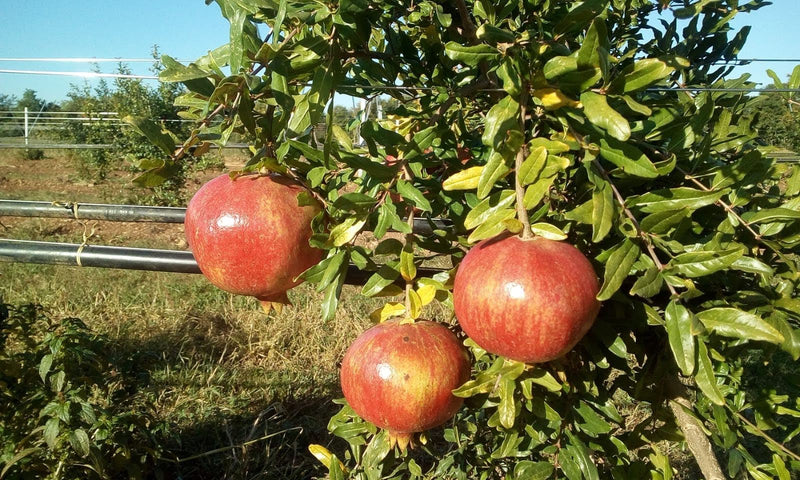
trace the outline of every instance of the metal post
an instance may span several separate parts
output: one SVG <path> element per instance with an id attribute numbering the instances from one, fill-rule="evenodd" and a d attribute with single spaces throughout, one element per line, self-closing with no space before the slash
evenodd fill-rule
<path id="1" fill-rule="evenodd" d="M 28 111 L 28 107 L 24 107 L 24 138 L 25 146 L 27 147 L 29 143 L 29 137 L 28 126 L 29 118 Z"/>

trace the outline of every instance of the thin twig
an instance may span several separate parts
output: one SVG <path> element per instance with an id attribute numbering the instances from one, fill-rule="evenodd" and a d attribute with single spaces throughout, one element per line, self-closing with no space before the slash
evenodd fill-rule
<path id="1" fill-rule="evenodd" d="M 791 451 L 781 443 L 771 437 L 765 432 L 751 422 L 739 412 L 734 410 L 726 403 L 729 410 L 737 416 L 737 418 L 751 428 L 756 435 L 760 436 L 795 460 L 800 462 L 800 455 Z"/>

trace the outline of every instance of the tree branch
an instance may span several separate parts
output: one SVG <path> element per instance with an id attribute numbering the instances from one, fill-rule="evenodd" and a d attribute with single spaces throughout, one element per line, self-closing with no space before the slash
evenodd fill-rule
<path id="1" fill-rule="evenodd" d="M 687 412 L 692 410 L 692 405 L 687 396 L 687 390 L 677 377 L 671 377 L 667 382 L 667 390 L 671 397 L 668 403 L 677 423 L 683 434 L 688 447 L 695 459 L 703 475 L 706 480 L 725 480 L 725 476 L 713 451 L 712 445 L 705 434 L 704 429 L 697 418 Z"/>

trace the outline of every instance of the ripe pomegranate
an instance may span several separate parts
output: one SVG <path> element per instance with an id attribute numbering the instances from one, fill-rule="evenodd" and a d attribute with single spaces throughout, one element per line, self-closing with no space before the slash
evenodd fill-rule
<path id="1" fill-rule="evenodd" d="M 538 237 L 526 239 L 508 233 L 480 242 L 467 253 L 457 270 L 453 290 L 455 314 L 464 332 L 486 351 L 526 363 L 546 362 L 567 354 L 592 326 L 601 305 L 595 298 L 599 288 L 598 280 L 591 264 L 581 252 L 570 244 Z"/>
<path id="2" fill-rule="evenodd" d="M 398 320 L 390 320 L 372 327 L 360 335 L 347 350 L 341 366 L 341 384 L 344 395 L 350 405 L 359 416 L 381 428 L 387 429 L 392 443 L 405 449 L 414 433 L 441 425 L 454 416 L 464 400 L 453 395 L 452 390 L 460 386 L 469 378 L 471 366 L 466 352 L 454 334 L 441 324 L 423 320 L 412 323 L 402 323 Z"/>
<path id="3" fill-rule="evenodd" d="M 289 303 L 286 291 L 300 283 L 296 278 L 303 271 L 319 262 L 323 252 L 310 246 L 311 220 L 320 210 L 319 205 L 299 207 L 297 197 L 305 188 L 288 178 L 277 175 L 247 175 L 233 179 L 227 174 L 215 178 L 201 187 L 188 204 L 185 220 L 185 235 L 201 270 L 211 283 L 228 292 L 256 297 L 267 311 Z"/>

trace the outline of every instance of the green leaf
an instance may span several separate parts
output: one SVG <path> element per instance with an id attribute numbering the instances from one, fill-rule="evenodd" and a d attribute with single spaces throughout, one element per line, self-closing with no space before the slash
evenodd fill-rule
<path id="1" fill-rule="evenodd" d="M 140 133 L 146 137 L 151 143 L 159 148 L 168 155 L 172 155 L 175 150 L 175 143 L 174 139 L 153 121 L 143 117 L 125 116 L 122 121 L 132 126 Z"/>
<path id="2" fill-rule="evenodd" d="M 516 385 L 514 378 L 504 378 L 500 381 L 499 392 L 500 402 L 498 406 L 498 412 L 501 424 L 504 428 L 511 429 L 515 423 L 516 413 L 516 409 L 514 397 L 514 393 Z"/>
<path id="3" fill-rule="evenodd" d="M 506 96 L 491 108 L 486 115 L 485 124 L 485 129 L 482 138 L 484 144 L 496 149 L 501 146 L 504 141 L 506 141 L 509 131 L 519 129 L 520 104 L 511 96 Z"/>
<path id="4" fill-rule="evenodd" d="M 48 419 L 45 425 L 43 432 L 43 437 L 46 443 L 51 450 L 55 448 L 57 439 L 60 429 L 60 420 L 56 417 Z"/>
<path id="5" fill-rule="evenodd" d="M 469 235 L 468 240 L 469 243 L 474 243 L 484 239 L 493 237 L 505 231 L 507 227 L 506 225 L 506 221 L 515 217 L 516 213 L 516 209 L 505 209 L 496 211 L 483 222 Z"/>
<path id="6" fill-rule="evenodd" d="M 333 255 L 327 265 L 316 289 L 319 292 L 326 288 L 337 276 L 343 274 L 349 257 L 347 250 L 340 250 Z"/>
<path id="7" fill-rule="evenodd" d="M 692 212 L 688 209 L 681 209 L 677 210 L 666 210 L 650 214 L 642 219 L 640 223 L 640 226 L 643 231 L 650 233 L 662 234 L 667 232 L 673 227 L 679 223 Z"/>
<path id="8" fill-rule="evenodd" d="M 85 430 L 78 428 L 71 433 L 69 437 L 69 441 L 74 450 L 82 457 L 86 457 L 90 452 L 90 443 L 89 438 Z"/>
<path id="9" fill-rule="evenodd" d="M 515 465 L 513 473 L 513 480 L 546 480 L 552 477 L 555 467 L 549 462 L 544 461 L 536 462 L 526 460 L 522 460 Z"/>
<path id="10" fill-rule="evenodd" d="M 570 442 L 568 443 L 567 449 L 569 453 L 576 462 L 583 476 L 587 480 L 599 480 L 599 474 L 596 466 L 593 461 L 585 444 L 574 434 L 568 430 L 565 432 Z"/>
<path id="11" fill-rule="evenodd" d="M 531 184 L 538 179 L 546 164 L 548 156 L 548 152 L 546 148 L 540 145 L 531 149 L 529 155 L 523 162 L 517 174 L 519 178 L 520 182 L 523 186 Z"/>
<path id="12" fill-rule="evenodd" d="M 631 135 L 631 129 L 628 120 L 608 105 L 606 96 L 589 91 L 581 93 L 581 102 L 584 108 L 584 112 L 588 120 L 593 124 L 608 132 L 611 137 L 621 141 L 627 141 Z"/>
<path id="13" fill-rule="evenodd" d="M 400 179 L 397 183 L 397 190 L 404 199 L 410 200 L 413 204 L 415 206 L 421 210 L 429 212 L 432 211 L 432 207 L 429 201 L 425 197 L 423 193 L 409 182 Z"/>
<path id="14" fill-rule="evenodd" d="M 477 192 L 478 198 L 485 198 L 491 191 L 497 181 L 505 176 L 510 171 L 510 167 L 507 165 L 503 156 L 497 152 L 493 152 L 491 155 L 489 160 L 482 170 L 478 181 Z"/>
<path id="15" fill-rule="evenodd" d="M 698 360 L 697 365 L 697 373 L 694 377 L 697 385 L 700 389 L 710 401 L 718 405 L 724 405 L 725 401 L 717 383 L 715 375 L 711 361 L 709 357 L 707 348 L 704 342 L 699 342 L 697 353 Z"/>
<path id="16" fill-rule="evenodd" d="M 466 46 L 450 41 L 445 46 L 445 54 L 451 59 L 465 64 L 474 67 L 483 61 L 489 61 L 500 58 L 500 54 L 497 49 L 491 46 L 483 44 L 474 46 Z"/>
<path id="17" fill-rule="evenodd" d="M 42 358 L 39 364 L 39 368 L 38 372 L 42 382 L 46 382 L 46 378 L 51 368 L 53 361 L 53 354 L 45 354 Z"/>
<path id="18" fill-rule="evenodd" d="M 351 193 L 347 193 L 341 196 L 332 203 L 334 207 L 341 210 L 364 213 L 371 209 L 376 204 L 376 197 L 356 192 Z"/>
<path id="19" fill-rule="evenodd" d="M 607 422 L 593 409 L 589 405 L 582 401 L 580 401 L 578 406 L 575 410 L 584 421 L 578 424 L 584 432 L 593 437 L 606 434 L 612 430 L 612 426 Z"/>
<path id="20" fill-rule="evenodd" d="M 357 217 L 348 217 L 341 223 L 332 228 L 329 235 L 330 242 L 333 246 L 338 247 L 342 246 L 351 242 L 362 229 L 366 222 L 366 217 Z"/>
<path id="21" fill-rule="evenodd" d="M 692 329 L 692 314 L 682 304 L 672 299 L 665 310 L 665 320 L 669 343 L 675 359 L 678 366 L 684 375 L 690 376 L 694 373 L 695 367 L 695 339 Z"/>
<path id="22" fill-rule="evenodd" d="M 515 198 L 515 194 L 513 190 L 504 190 L 495 193 L 484 199 L 469 212 L 464 221 L 464 227 L 469 230 L 473 229 L 485 222 L 491 216 L 500 210 L 504 210 L 513 204 Z"/>
<path id="23" fill-rule="evenodd" d="M 161 61 L 165 68 L 159 74 L 159 80 L 163 82 L 184 82 L 189 80 L 204 79 L 212 74 L 193 64 L 185 66 L 171 57 L 166 55 L 161 55 Z"/>
<path id="24" fill-rule="evenodd" d="M 592 196 L 592 242 L 597 243 L 603 240 L 609 233 L 613 225 L 615 211 L 615 207 L 612 189 L 609 183 L 601 178 L 594 179 L 595 186 Z"/>
<path id="25" fill-rule="evenodd" d="M 605 266 L 603 284 L 597 296 L 598 300 L 603 301 L 608 300 L 620 287 L 625 279 L 630 273 L 634 263 L 640 254 L 640 247 L 630 239 L 626 238 L 623 242 L 613 247 Z"/>
<path id="26" fill-rule="evenodd" d="M 699 312 L 696 316 L 708 329 L 720 335 L 745 340 L 765 341 L 776 344 L 784 343 L 785 338 L 779 331 L 759 316 L 734 308 L 721 307 Z"/>
<path id="27" fill-rule="evenodd" d="M 609 49 L 608 44 L 608 34 L 604 19 L 600 18 L 595 18 L 586 33 L 577 54 L 577 65 L 580 67 L 600 67 L 602 57 L 607 55 Z"/>
<path id="28" fill-rule="evenodd" d="M 789 208 L 774 208 L 770 209 L 764 209 L 754 212 L 747 212 L 742 215 L 742 219 L 751 224 L 775 222 L 778 221 L 790 221 L 800 219 L 800 211 L 788 209 Z"/>
<path id="29" fill-rule="evenodd" d="M 638 295 L 644 298 L 650 298 L 659 293 L 664 283 L 664 279 L 659 270 L 655 265 L 653 265 L 645 271 L 644 275 L 638 278 L 632 287 L 629 293 L 632 295 Z"/>
<path id="30" fill-rule="evenodd" d="M 400 275 L 400 272 L 390 264 L 385 264 L 380 267 L 377 272 L 372 275 L 362 287 L 361 294 L 367 297 L 371 297 L 377 295 L 385 288 L 395 282 Z"/>
<path id="31" fill-rule="evenodd" d="M 703 251 L 689 252 L 678 255 L 671 260 L 667 267 L 672 269 L 676 273 L 689 278 L 693 278 L 705 276 L 730 267 L 734 262 L 743 256 L 744 252 L 742 248 L 737 247 L 732 249 L 721 251 Z"/>
<path id="32" fill-rule="evenodd" d="M 678 187 L 676 188 L 659 190 L 646 193 L 635 198 L 629 199 L 628 204 L 639 208 L 644 212 L 652 213 L 669 210 L 675 210 L 686 209 L 695 210 L 714 203 L 727 193 L 727 190 L 715 191 L 707 191 L 685 187 Z"/>
<path id="33" fill-rule="evenodd" d="M 624 143 L 612 138 L 604 138 L 600 140 L 600 153 L 603 158 L 617 166 L 624 172 L 631 175 L 643 178 L 655 178 L 659 176 L 656 166 L 637 148 L 631 145 Z"/>
<path id="34" fill-rule="evenodd" d="M 622 90 L 622 93 L 631 93 L 649 87 L 670 75 L 675 69 L 663 61 L 658 59 L 651 59 L 638 60 L 632 65 L 622 71 L 619 82 L 615 81 L 612 87 L 615 91 Z"/>

